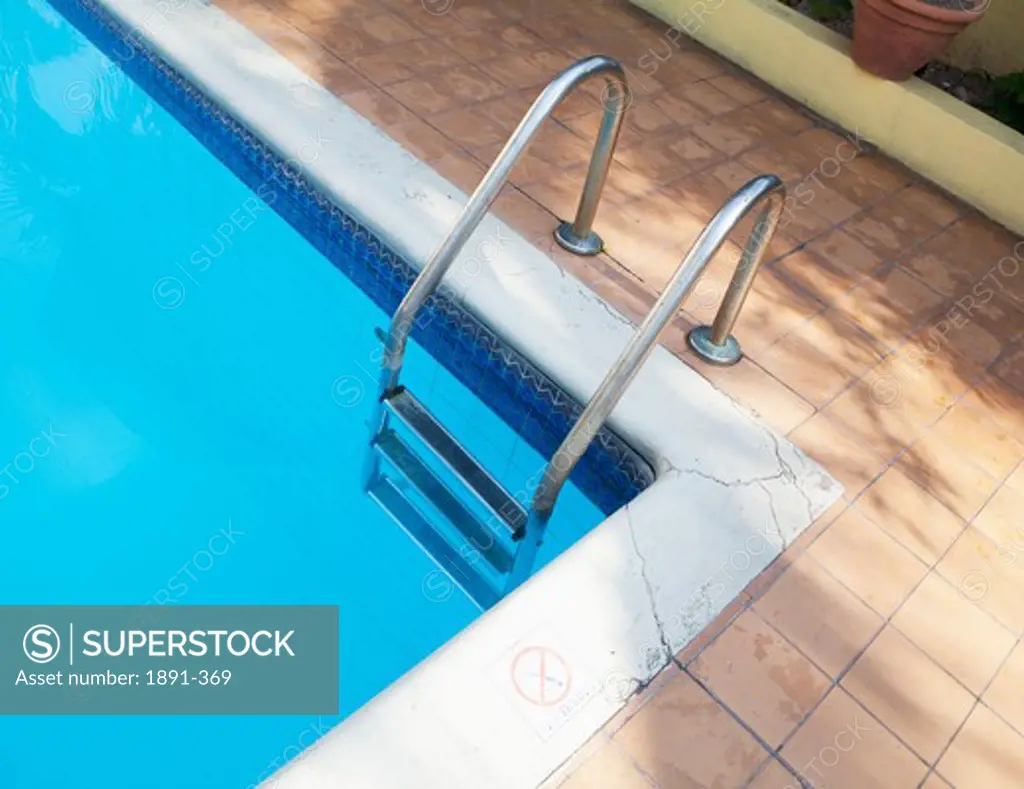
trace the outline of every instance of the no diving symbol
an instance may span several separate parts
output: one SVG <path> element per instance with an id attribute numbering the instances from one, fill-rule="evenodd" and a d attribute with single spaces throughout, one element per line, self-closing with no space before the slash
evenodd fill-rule
<path id="1" fill-rule="evenodd" d="M 565 699 L 571 688 L 571 673 L 565 660 L 554 651 L 542 646 L 531 646 L 520 651 L 513 660 L 511 667 L 511 676 L 516 692 L 527 701 L 538 706 L 553 706 Z"/>

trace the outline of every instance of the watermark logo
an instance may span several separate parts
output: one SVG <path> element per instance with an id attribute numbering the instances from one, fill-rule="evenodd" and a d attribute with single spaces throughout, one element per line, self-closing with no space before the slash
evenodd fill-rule
<path id="1" fill-rule="evenodd" d="M 23 639 L 23 649 L 27 657 L 32 661 L 38 664 L 48 663 L 58 656 L 60 649 L 60 639 L 58 633 L 53 627 L 43 624 L 38 624 L 29 628 Z"/>
<path id="2" fill-rule="evenodd" d="M 154 284 L 152 291 L 153 300 L 161 309 L 168 310 L 174 309 L 181 305 L 184 299 L 184 285 L 180 280 L 174 277 L 167 276 L 160 279 Z"/>
<path id="3" fill-rule="evenodd" d="M 365 386 L 362 380 L 357 376 L 346 374 L 336 378 L 332 385 L 332 397 L 336 404 L 344 408 L 356 407 L 363 399 Z"/>
<path id="4" fill-rule="evenodd" d="M 601 679 L 601 694 L 609 701 L 615 703 L 623 703 L 635 694 L 641 687 L 640 681 L 621 668 L 610 669 Z"/>
<path id="5" fill-rule="evenodd" d="M 970 602 L 975 603 L 979 602 L 987 595 L 990 588 L 990 583 L 988 578 L 983 572 L 976 570 L 970 570 L 963 575 L 958 583 L 958 590 L 962 597 Z"/>
<path id="6" fill-rule="evenodd" d="M 451 598 L 455 590 L 455 584 L 447 574 L 440 570 L 435 569 L 427 573 L 423 578 L 421 584 L 422 593 L 429 601 L 437 603 L 442 603 Z"/>
<path id="7" fill-rule="evenodd" d="M 96 103 L 95 93 L 91 85 L 83 80 L 77 80 L 70 83 L 66 88 L 63 95 L 63 103 L 72 113 L 85 115 L 92 113 Z"/>
<path id="8" fill-rule="evenodd" d="M 870 397 L 873 402 L 882 407 L 890 407 L 896 404 L 900 400 L 902 393 L 902 388 L 898 380 L 893 375 L 882 375 L 874 380 L 871 384 L 869 388 Z"/>
<path id="9" fill-rule="evenodd" d="M 421 0 L 421 5 L 430 15 L 441 16 L 451 11 L 455 4 L 455 0 Z"/>

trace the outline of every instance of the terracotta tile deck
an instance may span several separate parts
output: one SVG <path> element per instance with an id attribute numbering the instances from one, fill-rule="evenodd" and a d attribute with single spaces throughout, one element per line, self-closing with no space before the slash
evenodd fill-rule
<path id="1" fill-rule="evenodd" d="M 495 209 L 521 232 L 632 319 L 644 313 L 699 229 L 730 192 L 756 172 L 776 172 L 791 188 L 788 212 L 736 330 L 748 357 L 731 369 L 708 369 L 686 352 L 685 331 L 714 314 L 737 250 L 729 247 L 694 291 L 665 342 L 678 356 L 826 465 L 846 486 L 846 495 L 767 571 L 645 691 L 550 782 L 571 789 L 797 789 L 995 789 L 1024 786 L 1024 558 L 1024 278 L 1019 275 L 1024 243 L 855 138 L 830 128 L 753 77 L 621 1 L 559 0 L 216 0 L 223 7 L 416 154 L 467 190 L 477 181 L 542 84 L 575 58 L 600 51 L 620 58 L 632 76 L 632 105 L 596 225 L 608 248 L 598 259 L 579 259 L 554 247 L 549 234 L 574 209 L 600 111 L 600 85 L 570 98 L 515 173 Z"/>

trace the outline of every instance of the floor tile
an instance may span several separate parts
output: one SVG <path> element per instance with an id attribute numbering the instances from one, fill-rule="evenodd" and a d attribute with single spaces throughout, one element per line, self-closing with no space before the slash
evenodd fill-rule
<path id="1" fill-rule="evenodd" d="M 351 59 L 351 65 L 378 86 L 383 87 L 400 81 L 465 64 L 461 57 L 440 42 L 429 39 L 422 39 L 389 46 Z"/>
<path id="2" fill-rule="evenodd" d="M 916 243 L 924 241 L 939 230 L 939 226 L 900 201 L 897 193 L 884 199 L 873 207 L 844 223 L 842 228 L 876 254 L 890 261 L 902 256 L 910 251 Z"/>
<path id="3" fill-rule="evenodd" d="M 376 90 L 375 86 L 361 74 L 335 56 L 327 53 L 324 57 L 318 60 L 315 71 L 306 71 L 312 77 L 337 96 L 347 103 L 347 98 L 350 94 L 361 91 Z"/>
<path id="4" fill-rule="evenodd" d="M 821 563 L 831 575 L 851 590 L 881 616 L 887 617 L 906 600 L 911 591 L 927 573 L 928 567 L 912 553 L 874 524 L 855 508 L 849 508 L 808 548 L 809 554 Z"/>
<path id="5" fill-rule="evenodd" d="M 962 518 L 969 519 L 977 513 L 998 487 L 998 481 L 972 463 L 971 456 L 942 440 L 934 427 L 930 432 L 913 444 L 911 448 L 898 459 L 897 465 L 907 476 L 930 491 L 932 495 Z"/>
<path id="6" fill-rule="evenodd" d="M 760 102 L 769 97 L 770 88 L 749 75 L 724 75 L 708 79 L 709 83 L 744 105 Z"/>
<path id="7" fill-rule="evenodd" d="M 925 782 L 921 785 L 921 789 L 952 789 L 952 787 L 944 780 L 936 774 L 932 773 Z"/>
<path id="8" fill-rule="evenodd" d="M 744 107 L 718 115 L 706 121 L 694 125 L 691 130 L 713 147 L 730 156 L 734 156 L 767 140 L 782 136 L 783 132 L 766 116 L 758 112 L 756 106 Z"/>
<path id="9" fill-rule="evenodd" d="M 1024 492 L 1024 463 L 1021 463 L 1008 477 L 1003 484 L 1019 492 Z"/>
<path id="10" fill-rule="evenodd" d="M 750 610 L 740 615 L 688 668 L 689 672 L 700 679 L 724 703 L 773 748 L 778 747 L 829 688 L 830 680 L 777 632 Z"/>
<path id="11" fill-rule="evenodd" d="M 781 754 L 815 789 L 909 789 L 917 786 L 925 776 L 927 767 L 848 694 L 841 688 L 835 687 L 805 723 L 782 749 Z"/>
<path id="12" fill-rule="evenodd" d="M 1024 735 L 1024 662 L 1024 643 L 1019 643 L 999 671 L 982 698 L 983 702 L 1016 729 L 1018 733 Z"/>
<path id="13" fill-rule="evenodd" d="M 741 103 L 707 81 L 687 85 L 670 92 L 677 95 L 713 115 L 720 115 L 738 108 Z"/>
<path id="14" fill-rule="evenodd" d="M 366 53 L 385 46 L 406 42 L 425 37 L 425 31 L 413 27 L 397 15 L 389 12 L 384 12 L 341 20 L 324 20 L 310 19 L 303 21 L 293 21 L 305 32 L 323 42 L 324 46 L 343 59 Z"/>
<path id="15" fill-rule="evenodd" d="M 404 148 L 422 161 L 432 164 L 437 160 L 451 153 L 452 147 L 450 140 L 444 135 L 422 120 L 416 119 L 387 127 L 387 134 Z"/>
<path id="16" fill-rule="evenodd" d="M 937 766 L 936 771 L 959 789 L 1017 789 L 1024 784 L 1024 738 L 983 705 L 978 705 Z"/>
<path id="17" fill-rule="evenodd" d="M 881 359 L 881 355 L 873 338 L 864 333 L 844 316 L 829 310 L 812 318 L 784 336 L 754 358 L 770 372 L 785 382 L 806 399 L 819 407 L 826 404 Z"/>
<path id="18" fill-rule="evenodd" d="M 368 16 L 376 13 L 380 10 L 376 5 L 367 3 L 363 0 L 288 0 L 284 2 L 266 4 L 276 12 L 287 16 L 289 11 L 300 15 L 309 20 L 319 22 L 326 22 L 331 20 L 350 19 L 360 16 Z"/>
<path id="19" fill-rule="evenodd" d="M 901 166 L 878 153 L 872 153 L 868 151 L 856 133 L 848 135 L 848 143 L 834 154 L 843 163 L 843 167 L 832 181 L 834 188 L 844 194 L 850 199 L 865 207 L 881 202 L 884 198 L 902 189 L 908 182 L 908 172 Z M 851 160 L 850 145 L 858 152 Z"/>
<path id="20" fill-rule="evenodd" d="M 522 26 L 513 24 L 497 29 L 468 31 L 442 38 L 444 43 L 453 51 L 471 62 L 481 62 L 497 57 L 514 54 L 518 51 L 534 51 L 543 47 L 543 40 Z"/>
<path id="21" fill-rule="evenodd" d="M 375 87 L 350 93 L 344 96 L 344 102 L 351 108 L 382 128 L 386 129 L 390 126 L 411 122 L 417 119 L 416 115 L 383 91 Z"/>
<path id="22" fill-rule="evenodd" d="M 810 556 L 802 556 L 754 605 L 754 610 L 833 678 L 839 674 L 882 626 L 882 619 L 834 579 Z"/>
<path id="23" fill-rule="evenodd" d="M 459 150 L 454 144 L 449 142 L 449 150 L 430 164 L 434 169 L 468 195 L 478 186 L 485 172 L 484 167 L 474 160 L 466 157 L 464 151 Z"/>
<path id="24" fill-rule="evenodd" d="M 878 526 L 912 552 L 927 565 L 932 566 L 961 533 L 965 523 L 926 490 L 914 482 L 899 468 L 894 467 L 887 470 L 856 503 L 856 507 Z"/>
<path id="25" fill-rule="evenodd" d="M 911 330 L 937 313 L 944 302 L 943 298 L 898 267 L 893 265 L 864 279 L 836 300 L 836 308 L 869 333 L 892 347 Z"/>
<path id="26" fill-rule="evenodd" d="M 684 344 L 670 347 L 679 355 L 688 354 L 685 359 L 720 390 L 738 402 L 756 418 L 785 434 L 808 419 L 815 411 L 812 405 L 748 358 L 729 368 L 714 367 L 697 360 Z"/>
<path id="27" fill-rule="evenodd" d="M 789 439 L 826 468 L 844 487 L 844 497 L 851 500 L 860 494 L 869 483 L 882 473 L 886 466 L 886 459 L 867 446 L 856 441 L 828 419 L 823 413 L 819 412 L 788 435 Z"/>
<path id="28" fill-rule="evenodd" d="M 458 3 L 452 6 L 451 14 L 462 24 L 472 30 L 485 29 L 499 29 L 505 25 L 507 20 L 499 14 L 482 4 Z"/>
<path id="29" fill-rule="evenodd" d="M 1008 483 L 998 490 L 973 521 L 974 527 L 984 534 L 998 546 L 1008 553 L 1024 554 L 1024 491 L 1014 487 Z"/>
<path id="30" fill-rule="evenodd" d="M 776 98 L 772 97 L 756 104 L 757 111 L 767 117 L 787 135 L 796 134 L 814 126 L 815 121 L 810 112 L 801 106 L 787 100 L 783 97 Z"/>
<path id="31" fill-rule="evenodd" d="M 965 206 L 941 193 L 938 189 L 914 185 L 910 185 L 897 194 L 901 202 L 941 226 L 949 225 L 957 220 L 965 212 Z"/>
<path id="32" fill-rule="evenodd" d="M 953 354 L 932 351 L 928 347 L 922 348 L 912 337 L 897 346 L 864 380 L 876 389 L 870 393 L 875 402 L 918 424 L 930 426 L 968 392 L 974 379 L 975 370 L 966 368 Z M 921 437 L 923 433 L 917 432 L 914 437 Z"/>
<path id="33" fill-rule="evenodd" d="M 993 366 L 992 371 L 996 376 L 1019 392 L 1024 392 L 1024 345 L 1009 348 L 997 363 Z"/>
<path id="34" fill-rule="evenodd" d="M 755 739 L 740 726 L 722 707 L 687 675 L 683 674 L 670 683 L 615 735 L 614 739 L 645 773 L 651 776 L 660 789 L 740 789 L 767 755 Z"/>
<path id="35" fill-rule="evenodd" d="M 648 103 L 681 128 L 687 128 L 703 121 L 710 117 L 709 111 L 685 99 L 672 90 L 668 90 L 651 97 Z"/>
<path id="36" fill-rule="evenodd" d="M 793 139 L 776 139 L 765 143 L 747 151 L 738 157 L 738 161 L 755 172 L 773 173 L 789 185 L 800 182 L 816 169 L 822 158 L 813 152 L 801 148 Z M 797 203 L 795 196 L 790 196 L 789 208 Z"/>
<path id="37" fill-rule="evenodd" d="M 503 92 L 505 88 L 491 77 L 472 66 L 465 65 L 395 83 L 387 86 L 387 93 L 422 117 L 429 117 L 452 109 L 486 101 Z"/>
<path id="38" fill-rule="evenodd" d="M 1024 607 L 1020 604 L 1024 596 L 1024 561 L 1019 552 L 999 547 L 979 530 L 970 525 L 957 540 L 937 567 L 938 572 L 948 581 L 956 586 L 961 595 L 966 599 L 988 613 L 1003 625 L 1019 636 L 1024 630 Z"/>
<path id="39" fill-rule="evenodd" d="M 559 785 L 557 789 L 652 789 L 652 784 L 647 781 L 628 757 L 615 745 L 610 743 L 602 747 L 569 776 L 567 780 Z"/>
<path id="40" fill-rule="evenodd" d="M 778 761 L 773 759 L 759 773 L 747 789 L 801 789 L 798 779 Z"/>
<path id="41" fill-rule="evenodd" d="M 963 371 L 963 375 L 972 379 L 999 356 L 1007 346 L 1007 342 L 1001 339 L 1001 331 L 980 321 L 968 319 L 955 301 L 945 305 L 910 334 L 907 341 L 917 343 L 924 354 L 943 354 L 955 359 Z"/>
<path id="42" fill-rule="evenodd" d="M 652 135 L 638 146 L 623 146 L 618 149 L 616 159 L 632 170 L 659 184 L 664 184 L 698 170 L 708 167 L 724 160 L 725 156 L 689 130 L 666 132 L 656 136 Z"/>
<path id="43" fill-rule="evenodd" d="M 824 408 L 824 413 L 843 430 L 862 444 L 869 445 L 888 460 L 892 458 L 927 432 L 928 425 L 940 415 L 942 410 L 931 392 L 927 392 L 923 386 L 911 386 L 905 375 L 889 360 L 884 360 L 842 392 Z"/>
<path id="44" fill-rule="evenodd" d="M 928 763 L 934 763 L 968 715 L 976 699 L 923 652 L 893 627 L 887 627 L 868 648 L 842 681 L 843 687 L 885 724 L 905 743 Z"/>
<path id="45" fill-rule="evenodd" d="M 972 271 L 956 259 L 955 249 L 950 248 L 949 231 L 944 231 L 920 245 L 903 251 L 897 260 L 900 267 L 916 276 L 919 280 L 938 292 L 949 297 L 955 296 L 975 286 L 986 271 Z"/>
<path id="46" fill-rule="evenodd" d="M 939 575 L 932 573 L 926 578 L 892 619 L 892 625 L 943 668 L 975 694 L 980 694 L 991 680 L 1016 642 L 1016 636 L 958 593 L 957 589 Z"/>
<path id="47" fill-rule="evenodd" d="M 532 52 L 517 52 L 480 62 L 480 69 L 508 88 L 520 90 L 530 88 L 539 90 L 574 62 L 569 56 L 550 47 L 546 47 Z"/>
<path id="48" fill-rule="evenodd" d="M 838 257 L 814 251 L 815 245 L 821 240 L 816 240 L 803 249 L 791 253 L 772 264 L 773 268 L 798 284 L 810 294 L 827 306 L 831 306 L 864 278 L 865 274 L 853 273 L 837 265 Z"/>
<path id="49" fill-rule="evenodd" d="M 721 75 L 728 70 L 728 65 L 721 59 L 715 56 L 710 52 L 682 51 L 674 54 L 669 63 L 672 68 L 665 68 L 658 73 L 665 73 L 664 80 L 673 84 L 685 84 L 702 80 L 709 80 Z M 670 75 L 681 78 L 670 78 Z"/>
<path id="50" fill-rule="evenodd" d="M 997 378 L 987 373 L 974 380 L 972 389 L 963 399 L 964 405 L 983 414 L 1005 430 L 1019 442 L 1024 440 L 1024 395 Z"/>

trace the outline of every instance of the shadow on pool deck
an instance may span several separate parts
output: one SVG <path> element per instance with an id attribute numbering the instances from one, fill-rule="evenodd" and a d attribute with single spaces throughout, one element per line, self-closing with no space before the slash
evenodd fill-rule
<path id="1" fill-rule="evenodd" d="M 846 498 L 825 514 L 647 688 L 549 783 L 574 789 L 797 788 L 796 771 L 808 786 L 942 789 L 947 786 L 1017 787 L 1024 781 L 1024 713 L 1010 678 L 1024 675 L 1024 560 L 1019 514 L 1024 508 L 1024 348 L 1024 244 L 1012 235 L 847 133 L 838 132 L 753 77 L 624 2 L 456 0 L 443 15 L 428 1 L 220 0 L 221 6 L 451 181 L 470 191 L 542 85 L 577 57 L 601 52 L 620 58 L 632 78 L 633 100 L 596 226 L 607 242 L 607 253 L 582 261 L 555 247 L 549 234 L 574 210 L 600 108 L 600 88 L 591 87 L 565 101 L 495 204 L 497 213 L 633 321 L 643 315 L 703 224 L 732 191 L 758 172 L 775 172 L 795 197 L 736 329 L 748 357 L 732 369 L 711 369 L 695 361 L 685 348 L 686 328 L 713 315 L 736 256 L 735 244 L 723 251 L 689 299 L 665 341 L 673 352 L 825 465 L 846 487 Z"/>

